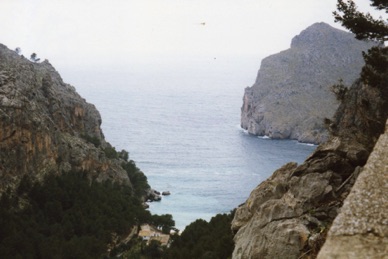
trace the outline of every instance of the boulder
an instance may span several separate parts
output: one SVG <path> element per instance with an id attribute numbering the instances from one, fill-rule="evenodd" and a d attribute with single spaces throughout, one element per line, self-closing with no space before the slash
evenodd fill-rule
<path id="1" fill-rule="evenodd" d="M 147 195 L 146 200 L 151 201 L 149 202 L 157 201 L 161 201 L 162 197 L 161 199 L 160 192 L 153 189 L 148 189 L 147 191 Z"/>

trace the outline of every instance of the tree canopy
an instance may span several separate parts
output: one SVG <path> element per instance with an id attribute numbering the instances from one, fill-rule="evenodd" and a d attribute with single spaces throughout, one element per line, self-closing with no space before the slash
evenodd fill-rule
<path id="1" fill-rule="evenodd" d="M 218 214 L 215 216 L 208 222 L 202 219 L 199 219 L 193 222 L 185 228 L 181 235 L 175 235 L 172 237 L 173 241 L 170 247 L 164 251 L 162 258 L 187 259 L 195 259 L 199 258 L 203 259 L 207 258 L 212 259 L 222 259 L 231 258 L 234 249 L 233 234 L 231 230 L 231 222 L 234 216 L 234 210 L 230 213 L 226 214 Z"/>
<path id="2" fill-rule="evenodd" d="M 381 17 L 377 19 L 373 17 L 370 13 L 364 13 L 359 11 L 354 1 L 350 0 L 338 0 L 337 5 L 337 11 L 333 12 L 335 19 L 335 21 L 341 23 L 344 27 L 348 29 L 355 34 L 357 39 L 365 39 L 374 40 L 378 41 L 382 43 L 388 39 L 388 22 Z M 371 6 L 378 10 L 385 10 L 385 13 L 388 13 L 388 0 L 370 0 Z"/>
<path id="3" fill-rule="evenodd" d="M 337 11 L 333 12 L 336 22 L 340 22 L 345 27 L 355 34 L 357 39 L 364 40 L 373 40 L 379 42 L 379 46 L 372 47 L 367 53 L 363 52 L 363 56 L 365 61 L 365 65 L 362 70 L 361 75 L 361 80 L 365 83 L 371 86 L 380 88 L 385 86 L 388 79 L 388 48 L 384 46 L 384 42 L 388 40 L 388 20 L 385 20 L 381 17 L 377 19 L 373 17 L 370 13 L 363 13 L 358 10 L 354 0 L 338 0 L 337 5 Z M 388 12 L 388 0 L 370 0 L 370 6 L 374 7 L 376 10 Z"/>
<path id="4" fill-rule="evenodd" d="M 135 225 L 148 222 L 151 216 L 143 207 L 140 200 L 132 194 L 131 188 L 109 182 L 100 183 L 95 181 L 91 182 L 83 172 L 69 172 L 58 176 L 51 174 L 46 176 L 43 182 L 33 182 L 27 176 L 23 178 L 14 194 L 10 192 L 3 194 L 0 199 L 0 258 L 99 258 L 108 254 L 107 247 L 114 242 L 112 232 L 121 237 L 125 237 Z M 24 204 L 22 208 L 19 204 Z"/>

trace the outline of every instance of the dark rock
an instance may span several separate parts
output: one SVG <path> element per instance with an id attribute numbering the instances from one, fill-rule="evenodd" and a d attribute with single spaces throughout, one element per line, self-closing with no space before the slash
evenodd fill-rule
<path id="1" fill-rule="evenodd" d="M 149 189 L 147 192 L 147 197 L 146 199 L 151 202 L 154 201 L 160 201 L 161 199 L 160 192 L 157 191 L 153 189 Z"/>
<path id="2" fill-rule="evenodd" d="M 167 196 L 171 194 L 170 191 L 164 191 L 163 190 L 162 195 Z"/>

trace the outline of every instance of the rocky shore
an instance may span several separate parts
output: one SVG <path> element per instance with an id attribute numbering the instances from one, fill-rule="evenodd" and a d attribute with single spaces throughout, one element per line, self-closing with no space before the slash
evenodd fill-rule
<path id="1" fill-rule="evenodd" d="M 145 200 L 151 202 L 156 201 L 160 201 L 162 200 L 162 196 L 167 196 L 171 195 L 170 191 L 166 191 L 160 192 L 154 189 L 149 189 L 147 192 L 147 194 Z"/>

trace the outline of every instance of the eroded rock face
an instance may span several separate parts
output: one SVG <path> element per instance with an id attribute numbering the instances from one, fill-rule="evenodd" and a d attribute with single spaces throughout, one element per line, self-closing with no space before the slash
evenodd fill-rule
<path id="1" fill-rule="evenodd" d="M 375 147 L 352 189 L 345 201 L 341 211 L 334 221 L 331 227 L 326 241 L 318 256 L 319 259 L 330 258 L 386 258 L 388 254 L 388 195 L 388 121 L 387 121 L 385 134 L 381 135 Z"/>
<path id="2" fill-rule="evenodd" d="M 102 150 L 110 145 L 105 141 L 100 127 L 101 121 L 100 114 L 93 105 L 88 103 L 80 97 L 73 87 L 65 83 L 57 72 L 47 60 L 41 63 L 34 63 L 18 55 L 0 44 L 0 178 L 0 192 L 6 188 L 15 186 L 24 175 L 30 175 L 39 179 L 48 173 L 60 173 L 72 170 L 89 172 L 91 178 L 99 180 L 109 179 L 115 181 L 130 184 L 127 174 L 120 166 L 118 161 L 107 158 Z M 85 136 L 95 139 L 100 143 L 99 148 L 85 140 Z"/>
<path id="3" fill-rule="evenodd" d="M 278 170 L 268 179 L 254 189 L 245 203 L 238 208 L 232 223 L 232 230 L 236 233 L 234 239 L 235 243 L 234 258 L 315 258 L 325 240 L 329 227 L 338 213 L 343 203 L 374 146 L 379 136 L 383 133 L 388 114 L 388 87 L 378 88 L 357 81 L 348 91 L 329 126 L 331 135 L 327 142 L 321 144 L 305 162 L 299 166 L 294 163 L 287 164 Z"/>
<path id="4" fill-rule="evenodd" d="M 324 23 L 318 23 L 309 27 L 293 39 L 289 49 L 263 59 L 254 85 L 245 89 L 241 111 L 241 127 L 245 129 L 250 133 L 256 135 L 266 135 L 272 138 L 285 139 L 295 139 L 302 142 L 321 143 L 328 139 L 328 133 L 324 125 L 324 118 L 332 118 L 339 104 L 336 96 L 330 88 L 342 78 L 344 85 L 350 86 L 358 77 L 364 62 L 361 53 L 374 45 L 374 44 L 356 40 L 352 34 L 334 28 Z"/>

